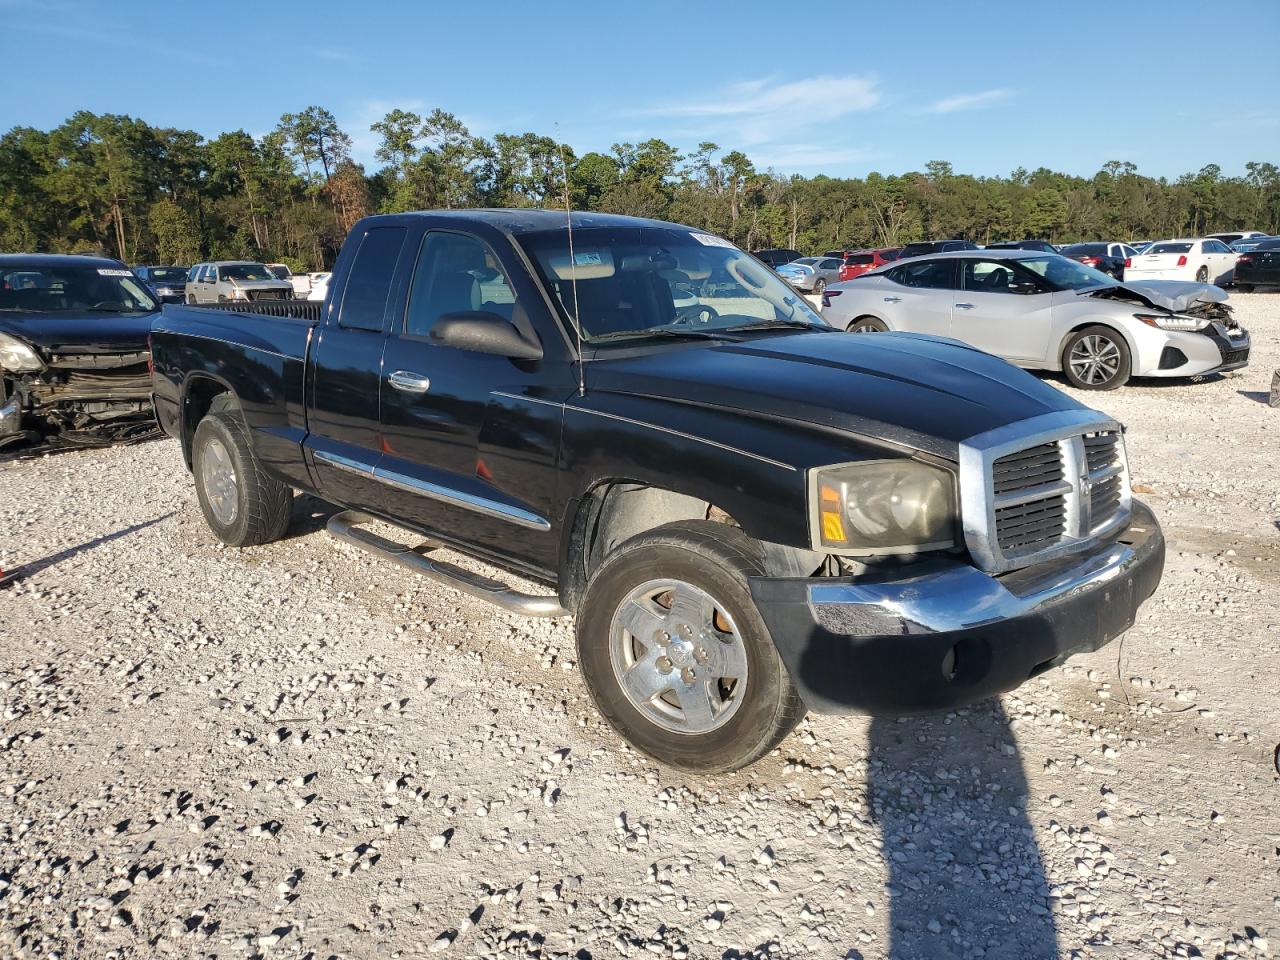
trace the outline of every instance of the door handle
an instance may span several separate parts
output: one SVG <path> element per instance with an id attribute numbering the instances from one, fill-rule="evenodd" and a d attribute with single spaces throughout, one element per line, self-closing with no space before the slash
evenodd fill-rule
<path id="1" fill-rule="evenodd" d="M 428 378 L 419 374 L 407 371 L 396 371 L 388 376 L 388 381 L 392 387 L 403 392 L 414 394 L 423 394 L 429 390 L 430 382 Z"/>
<path id="2" fill-rule="evenodd" d="M 964 302 L 966 303 L 958 303 L 954 304 L 954 308 L 966 310 L 973 309 L 974 305 L 971 303 Z"/>
<path id="3" fill-rule="evenodd" d="M 895 303 L 900 302 L 901 298 L 897 296 L 889 296 L 883 298 L 884 302 L 889 303 Z"/>

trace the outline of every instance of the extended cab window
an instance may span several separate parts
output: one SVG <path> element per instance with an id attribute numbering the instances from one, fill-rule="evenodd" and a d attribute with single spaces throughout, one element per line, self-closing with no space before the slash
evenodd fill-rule
<path id="1" fill-rule="evenodd" d="M 381 330 L 388 297 L 390 293 L 395 269 L 406 231 L 404 227 L 378 227 L 366 231 L 349 272 L 343 298 L 339 320 L 340 327 L 370 330 Z"/>
<path id="2" fill-rule="evenodd" d="M 449 313 L 480 310 L 494 312 L 510 321 L 513 316 L 515 296 L 494 255 L 482 241 L 466 235 L 433 230 L 425 235 L 419 252 L 405 317 L 405 334 L 425 338 L 440 316 Z"/>
<path id="3" fill-rule="evenodd" d="M 905 264 L 891 271 L 889 275 L 891 280 L 908 287 L 938 289 L 955 289 L 954 270 L 956 260 L 944 259 Z"/>

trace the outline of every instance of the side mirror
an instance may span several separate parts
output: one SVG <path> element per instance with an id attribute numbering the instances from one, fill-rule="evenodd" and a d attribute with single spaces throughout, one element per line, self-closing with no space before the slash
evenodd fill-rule
<path id="1" fill-rule="evenodd" d="M 433 326 L 430 336 L 434 342 L 459 349 L 523 360 L 537 360 L 542 358 L 543 350 L 539 343 L 529 341 L 505 318 L 491 311 L 458 311 L 441 315 Z"/>
<path id="2" fill-rule="evenodd" d="M 1037 284 L 1029 280 L 1018 280 L 1010 283 L 1008 286 L 1009 291 L 1018 294 L 1034 294 L 1041 291 Z"/>

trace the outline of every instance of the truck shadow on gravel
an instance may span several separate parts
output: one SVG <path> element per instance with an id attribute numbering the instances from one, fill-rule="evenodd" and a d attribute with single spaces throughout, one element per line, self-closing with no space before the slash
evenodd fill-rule
<path id="1" fill-rule="evenodd" d="M 880 824 L 889 874 L 889 957 L 898 960 L 983 956 L 989 960 L 1045 960 L 1059 956 L 1055 924 L 1047 905 L 1048 881 L 1026 808 L 1028 788 L 1017 746 L 1001 703 L 988 701 L 954 713 L 899 720 L 879 718 L 872 720 L 869 735 L 868 798 L 872 817 Z"/>

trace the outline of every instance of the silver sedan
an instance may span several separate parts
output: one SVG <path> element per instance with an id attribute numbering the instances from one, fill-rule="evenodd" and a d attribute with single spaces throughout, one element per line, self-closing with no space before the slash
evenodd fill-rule
<path id="1" fill-rule="evenodd" d="M 828 257 L 804 257 L 778 267 L 775 272 L 794 287 L 805 292 L 821 294 L 828 284 L 838 282 L 840 270 L 843 264 L 841 259 Z"/>

